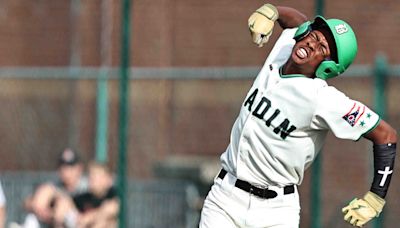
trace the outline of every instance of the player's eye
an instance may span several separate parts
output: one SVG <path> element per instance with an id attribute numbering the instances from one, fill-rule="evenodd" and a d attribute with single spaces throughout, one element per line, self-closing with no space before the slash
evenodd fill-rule
<path id="1" fill-rule="evenodd" d="M 325 57 L 326 56 L 328 55 L 328 51 L 326 47 L 325 46 L 321 46 L 321 51 Z"/>
<path id="2" fill-rule="evenodd" d="M 320 48 L 320 52 L 321 51 L 323 55 L 327 55 L 326 54 L 324 47 L 321 46 Z"/>
<path id="3" fill-rule="evenodd" d="M 313 40 L 317 40 L 317 37 L 315 33 L 311 33 L 311 37 Z"/>

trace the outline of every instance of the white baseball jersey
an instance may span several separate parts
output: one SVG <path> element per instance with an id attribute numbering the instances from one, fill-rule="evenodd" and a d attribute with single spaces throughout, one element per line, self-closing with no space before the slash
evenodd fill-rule
<path id="1" fill-rule="evenodd" d="M 255 80 L 241 107 L 240 113 L 233 126 L 230 138 L 230 143 L 226 151 L 220 156 L 223 168 L 234 175 L 239 179 L 247 181 L 257 186 L 282 186 L 294 184 L 301 184 L 303 178 L 304 170 L 309 166 L 323 146 L 327 133 L 330 129 L 337 138 L 357 140 L 364 134 L 371 130 L 378 124 L 380 117 L 363 104 L 349 98 L 345 94 L 330 86 L 323 80 L 318 78 L 312 79 L 302 75 L 282 75 L 280 68 L 290 57 L 295 41 L 293 37 L 297 28 L 284 30 L 269 55 L 262 69 Z"/>

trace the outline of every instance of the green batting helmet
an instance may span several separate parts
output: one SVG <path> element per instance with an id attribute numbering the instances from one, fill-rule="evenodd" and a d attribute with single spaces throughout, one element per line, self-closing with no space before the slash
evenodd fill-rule
<path id="1" fill-rule="evenodd" d="M 331 56 L 331 60 L 323 60 L 316 70 L 315 75 L 319 78 L 324 79 L 328 79 L 337 76 L 345 71 L 351 64 L 354 60 L 356 56 L 357 52 L 357 42 L 355 34 L 349 24 L 342 20 L 336 19 L 326 19 L 321 16 L 317 16 L 313 23 L 307 22 L 300 26 L 296 33 L 294 37 L 297 40 L 301 39 L 307 35 L 311 30 L 317 30 L 327 28 L 335 43 L 335 47 L 330 47 L 332 53 L 336 53 L 336 56 Z"/>

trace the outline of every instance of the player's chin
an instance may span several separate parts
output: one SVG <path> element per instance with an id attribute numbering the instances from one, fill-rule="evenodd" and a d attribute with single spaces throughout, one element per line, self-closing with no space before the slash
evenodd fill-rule
<path id="1" fill-rule="evenodd" d="M 291 56 L 293 62 L 294 62 L 299 65 L 301 65 L 307 63 L 308 59 L 306 58 L 300 58 L 294 51 Z"/>

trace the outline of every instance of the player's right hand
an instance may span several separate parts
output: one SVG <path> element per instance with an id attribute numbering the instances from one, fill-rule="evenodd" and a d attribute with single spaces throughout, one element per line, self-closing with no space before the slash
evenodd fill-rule
<path id="1" fill-rule="evenodd" d="M 375 194 L 371 192 L 367 192 L 363 198 L 364 199 L 358 199 L 356 198 L 349 203 L 349 205 L 343 208 L 342 211 L 344 214 L 344 220 L 350 223 L 351 225 L 361 227 L 373 218 L 378 217 L 382 210 L 385 203 L 385 200 Z"/>
<path id="2" fill-rule="evenodd" d="M 266 43 L 267 43 L 273 31 L 274 23 L 279 17 L 278 11 L 275 6 L 269 4 L 265 4 L 254 12 L 248 19 L 248 25 L 252 38 L 253 42 L 259 46 L 257 47 L 262 47 Z"/>

